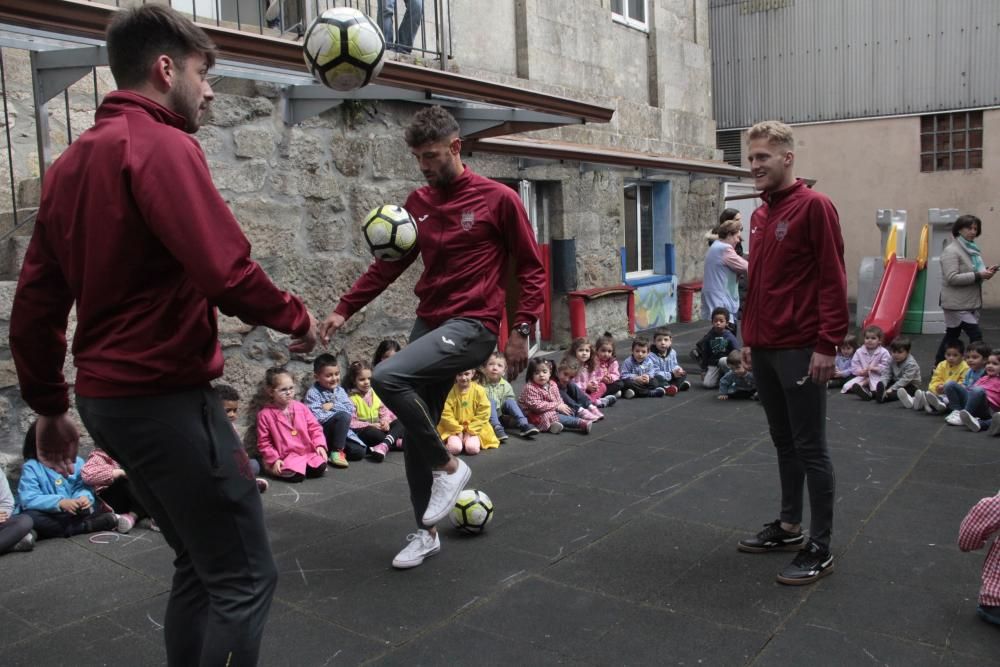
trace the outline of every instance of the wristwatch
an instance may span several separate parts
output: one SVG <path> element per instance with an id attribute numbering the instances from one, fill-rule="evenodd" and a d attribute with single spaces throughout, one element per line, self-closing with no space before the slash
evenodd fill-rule
<path id="1" fill-rule="evenodd" d="M 512 327 L 512 331 L 514 331 L 518 333 L 526 338 L 530 336 L 532 328 L 530 324 L 526 322 L 520 322 L 522 323 L 517 323 Z"/>

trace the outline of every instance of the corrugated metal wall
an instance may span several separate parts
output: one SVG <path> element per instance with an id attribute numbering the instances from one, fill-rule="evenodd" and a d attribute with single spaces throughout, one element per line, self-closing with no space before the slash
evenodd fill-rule
<path id="1" fill-rule="evenodd" d="M 928 112 L 1000 105 L 1000 0 L 709 0 L 715 113 L 718 129 L 742 128 L 771 117 L 790 122 L 810 122 Z"/>

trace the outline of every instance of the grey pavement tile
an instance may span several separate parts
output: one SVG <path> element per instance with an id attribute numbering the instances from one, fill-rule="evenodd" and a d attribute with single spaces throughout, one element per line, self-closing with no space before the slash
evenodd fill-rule
<path id="1" fill-rule="evenodd" d="M 132 554 L 155 550 L 166 543 L 161 533 L 147 529 L 137 527 L 125 535 L 115 532 L 104 532 L 93 534 L 81 535 L 70 538 L 70 542 L 103 557 L 115 560 Z"/>
<path id="2" fill-rule="evenodd" d="M 818 667 L 840 667 L 858 665 L 886 665 L 892 667 L 927 667 L 939 665 L 945 650 L 900 639 L 858 630 L 845 632 L 818 623 L 795 621 L 774 636 L 757 658 L 755 664 L 766 665 L 808 665 Z"/>
<path id="3" fill-rule="evenodd" d="M 333 499 L 294 507 L 293 511 L 306 518 L 312 517 L 314 525 L 306 524 L 308 533 L 317 536 L 324 536 L 341 533 L 359 526 L 369 524 L 384 518 L 399 515 L 412 516 L 412 508 L 409 501 L 409 493 L 402 487 L 393 486 L 390 493 L 386 493 L 385 484 L 373 487 L 355 490 L 340 495 Z M 291 529 L 290 533 L 293 537 L 297 532 Z M 276 553 L 278 548 L 272 547 Z"/>
<path id="4" fill-rule="evenodd" d="M 23 586 L 13 585 L 0 593 L 0 606 L 16 613 L 26 622 L 47 627 L 56 627 L 93 616 L 150 595 L 151 588 L 155 594 L 162 585 L 147 577 L 119 565 L 107 563 L 86 571 L 50 578 L 42 578 L 38 572 L 30 581 L 25 581 Z"/>
<path id="5" fill-rule="evenodd" d="M 157 595 L 119 606 L 102 614 L 99 618 L 107 620 L 113 623 L 126 633 L 138 637 L 155 645 L 163 645 L 163 626 L 166 609 L 169 598 L 169 592 L 164 592 Z"/>
<path id="6" fill-rule="evenodd" d="M 838 485 L 847 485 L 864 484 L 878 486 L 887 490 L 891 488 L 912 469 L 919 456 L 919 452 L 896 447 L 866 443 L 845 443 L 831 442 L 830 447 L 830 455 L 834 465 Z"/>
<path id="7" fill-rule="evenodd" d="M 288 576 L 288 584 L 281 592 L 282 598 L 301 609 L 372 639 L 395 643 L 410 640 L 435 625 L 447 623 L 467 609 L 501 594 L 511 585 L 515 585 L 532 571 L 545 565 L 537 556 L 490 547 L 487 536 L 442 539 L 442 551 L 422 566 L 408 570 L 393 570 L 386 559 L 382 568 L 373 568 L 374 576 L 361 580 L 346 575 L 340 579 L 339 586 L 327 588 L 328 595 L 297 598 L 293 594 L 299 582 Z"/>
<path id="8" fill-rule="evenodd" d="M 844 633 L 866 632 L 913 642 L 919 642 L 944 649 L 954 620 L 964 611 L 968 611 L 964 597 L 960 593 L 916 588 L 907 581 L 888 582 L 870 577 L 836 572 L 818 583 L 808 602 L 796 615 L 796 619 L 808 624 L 831 628 Z"/>
<path id="9" fill-rule="evenodd" d="M 685 614 L 730 626 L 747 629 L 757 633 L 770 633 L 777 629 L 781 622 L 803 602 L 809 591 L 801 587 L 789 587 L 777 583 L 774 576 L 795 557 L 793 553 L 747 554 L 737 551 L 735 538 L 703 556 L 677 580 L 665 584 L 659 592 L 660 605 Z"/>
<path id="10" fill-rule="evenodd" d="M 900 540 L 887 537 L 864 534 L 858 537 L 846 552 L 837 556 L 836 570 L 842 574 L 866 576 L 889 584 L 903 585 L 920 589 L 947 592 L 965 591 L 970 594 L 978 590 L 983 553 L 967 554 L 960 552 L 954 542 L 939 544 L 919 543 L 912 540 Z"/>
<path id="11" fill-rule="evenodd" d="M 416 667 L 471 664 L 480 665 L 484 667 L 518 665 L 518 667 L 544 667 L 563 664 L 584 667 L 588 664 L 575 657 L 567 657 L 538 646 L 531 645 L 518 639 L 490 634 L 491 624 L 487 623 L 483 628 L 471 627 L 449 626 L 422 635 L 384 656 L 372 661 L 372 665 Z"/>
<path id="12" fill-rule="evenodd" d="M 548 568 L 544 575 L 553 580 L 617 597 L 662 607 L 669 608 L 673 599 L 672 585 L 709 554 L 724 544 L 727 549 L 734 539 L 729 531 L 699 524 L 645 514 L 639 515 L 608 536 Z"/>
<path id="13" fill-rule="evenodd" d="M 984 495 L 994 495 L 1000 484 L 1000 440 L 969 433 L 970 438 L 987 441 L 987 446 L 983 447 L 953 445 L 946 448 L 933 448 L 916 465 L 910 477 L 912 480 L 959 487 L 979 491 Z M 970 445 L 976 441 L 970 439 Z"/>
<path id="14" fill-rule="evenodd" d="M 0 632 L 0 648 L 16 642 L 22 642 L 49 630 L 48 626 L 44 625 L 34 625 L 25 621 L 16 613 L 0 608 L 0 628 L 2 628 L 2 632 Z"/>
<path id="15" fill-rule="evenodd" d="M 486 602 L 460 615 L 456 621 L 463 626 L 482 629 L 494 634 L 558 653 L 582 658 L 591 654 L 609 631 L 620 619 L 629 614 L 631 605 L 625 601 L 534 577 L 527 577 Z"/>
<path id="16" fill-rule="evenodd" d="M 1000 626 L 987 623 L 981 620 L 976 614 L 978 591 L 978 577 L 973 585 L 967 586 L 967 594 L 963 598 L 958 613 L 954 616 L 948 639 L 949 648 L 958 654 L 952 656 L 953 660 L 945 659 L 945 664 L 965 665 L 982 664 L 994 664 L 1000 654 Z M 969 659 L 974 657 L 979 659 Z"/>
<path id="17" fill-rule="evenodd" d="M 519 474 L 512 474 L 483 489 L 494 501 L 496 513 L 489 531 L 491 540 L 502 546 L 535 554 L 554 560 L 565 556 L 584 547 L 590 542 L 620 527 L 625 518 L 640 513 L 646 499 L 606 491 L 541 480 Z"/>
<path id="18" fill-rule="evenodd" d="M 175 569 L 173 563 L 176 556 L 172 548 L 165 543 L 153 550 L 119 556 L 115 561 L 128 569 L 142 574 L 155 580 L 169 589 Z M 153 592 L 157 592 L 160 588 L 152 587 Z"/>
<path id="19" fill-rule="evenodd" d="M 129 633 L 122 633 L 121 629 L 106 619 L 93 618 L 60 627 L 56 631 L 12 645 L 5 649 L 4 664 L 13 667 L 37 667 L 41 665 L 68 665 L 83 667 L 129 664 L 134 665 L 156 665 L 165 663 L 165 655 L 162 649 Z"/>
<path id="20" fill-rule="evenodd" d="M 960 523 L 970 508 L 982 497 L 981 493 L 952 486 L 906 481 L 891 493 L 866 526 L 863 534 L 875 537 L 883 536 L 929 544 L 952 544 L 956 542 Z"/>
<path id="21" fill-rule="evenodd" d="M 364 520 L 357 513 L 344 511 L 343 505 L 339 505 L 339 515 L 331 506 L 349 494 L 343 494 L 336 499 L 326 500 L 331 505 L 329 515 L 308 511 L 304 508 L 290 508 L 265 513 L 264 520 L 273 553 L 279 553 L 320 541 L 330 536 L 346 532 L 359 520 Z M 326 504 L 320 504 L 320 508 L 327 508 Z"/>
<path id="22" fill-rule="evenodd" d="M 107 563 L 104 558 L 72 540 L 62 539 L 39 540 L 31 552 L 17 553 L 9 553 L 2 556 L 2 571 L 4 580 L 26 586 L 33 582 L 42 583 L 39 572 L 57 573 L 60 577 L 82 572 Z"/>
<path id="23" fill-rule="evenodd" d="M 300 667 L 310 665 L 357 665 L 385 652 L 387 646 L 386 642 L 373 640 L 356 634 L 334 623 L 335 619 L 326 619 L 277 603 L 273 607 L 263 636 L 259 664 L 271 667 Z"/>

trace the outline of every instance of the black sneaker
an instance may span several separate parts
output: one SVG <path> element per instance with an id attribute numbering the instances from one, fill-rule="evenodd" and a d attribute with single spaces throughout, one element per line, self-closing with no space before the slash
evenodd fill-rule
<path id="1" fill-rule="evenodd" d="M 82 532 L 86 533 L 112 531 L 116 530 L 117 526 L 117 518 L 114 513 L 109 512 L 98 514 L 83 522 L 83 528 Z"/>
<path id="2" fill-rule="evenodd" d="M 825 549 L 821 547 L 813 541 L 810 541 L 807 546 L 798 553 L 791 563 L 777 575 L 777 582 L 788 585 L 804 585 L 812 583 L 833 572 L 833 556 Z"/>
<path id="3" fill-rule="evenodd" d="M 535 435 L 539 434 L 539 429 L 531 424 L 526 424 L 520 428 L 519 435 L 522 438 L 530 438 Z"/>
<path id="4" fill-rule="evenodd" d="M 684 380 L 680 383 L 679 387 L 679 391 L 687 391 L 691 388 L 691 384 L 688 380 Z"/>
<path id="5" fill-rule="evenodd" d="M 773 522 L 764 525 L 764 529 L 752 537 L 743 539 L 738 542 L 738 551 L 750 553 L 761 553 L 775 551 L 799 551 L 805 542 L 804 536 L 801 532 L 797 533 L 792 533 L 782 529 L 780 519 Z"/>
<path id="6" fill-rule="evenodd" d="M 879 382 L 876 386 L 875 390 L 873 394 L 874 399 L 880 404 L 886 402 L 886 388 L 883 382 Z"/>
<path id="7" fill-rule="evenodd" d="M 852 386 L 850 392 L 858 396 L 865 401 L 869 401 L 873 399 L 871 392 L 860 383 Z"/>

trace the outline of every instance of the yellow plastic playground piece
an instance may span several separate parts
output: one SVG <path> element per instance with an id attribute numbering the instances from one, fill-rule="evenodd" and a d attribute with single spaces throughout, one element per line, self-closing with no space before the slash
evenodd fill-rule
<path id="1" fill-rule="evenodd" d="M 884 265 L 887 266 L 896 255 L 897 241 L 897 226 L 892 225 L 889 232 L 884 255 Z"/>
<path id="2" fill-rule="evenodd" d="M 922 229 L 919 243 L 919 247 L 917 260 L 918 266 L 918 270 L 923 270 L 926 266 L 929 253 L 929 242 L 930 230 L 929 225 L 925 224 Z"/>

